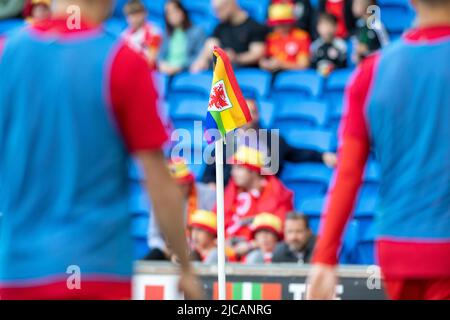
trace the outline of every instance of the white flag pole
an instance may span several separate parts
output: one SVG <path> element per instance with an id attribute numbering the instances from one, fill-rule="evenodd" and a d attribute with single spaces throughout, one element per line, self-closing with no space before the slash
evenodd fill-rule
<path id="1" fill-rule="evenodd" d="M 223 138 L 215 141 L 216 186 L 217 212 L 217 234 L 218 256 L 218 296 L 219 300 L 226 300 L 226 286 L 225 263 L 225 232 L 224 209 L 224 194 L 223 153 Z"/>

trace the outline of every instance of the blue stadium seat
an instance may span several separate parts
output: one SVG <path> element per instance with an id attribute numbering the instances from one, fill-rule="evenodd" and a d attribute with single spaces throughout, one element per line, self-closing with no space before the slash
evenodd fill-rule
<path id="1" fill-rule="evenodd" d="M 300 206 L 300 211 L 306 215 L 308 216 L 311 229 L 315 235 L 319 233 L 319 230 L 320 220 L 324 207 L 325 201 L 325 197 L 316 197 L 318 198 L 308 199 L 302 202 Z"/>
<path id="2" fill-rule="evenodd" d="M 158 91 L 158 94 L 160 98 L 164 98 L 166 95 L 168 87 L 169 78 L 167 75 L 157 72 L 156 71 L 153 75 L 155 85 Z"/>
<path id="3" fill-rule="evenodd" d="M 280 73 L 276 76 L 273 87 L 273 97 L 279 104 L 285 99 L 295 98 L 297 101 L 302 100 L 311 100 L 321 96 L 323 87 L 323 78 L 314 70 L 307 70 L 303 71 L 286 71 Z"/>
<path id="4" fill-rule="evenodd" d="M 299 129 L 295 130 L 291 130 L 289 135 L 284 135 L 282 129 L 280 133 L 286 137 L 288 143 L 295 147 L 300 148 L 311 149 L 319 151 L 328 151 L 332 150 L 334 135 L 331 131 L 318 129 L 314 130 L 307 130 Z"/>
<path id="5" fill-rule="evenodd" d="M 263 70 L 257 69 L 237 69 L 235 73 L 237 80 L 242 91 L 245 97 L 252 97 L 260 99 L 261 98 L 265 98 L 269 95 L 272 75 L 268 72 Z"/>
<path id="6" fill-rule="evenodd" d="M 166 0 L 143 0 L 144 3 L 149 13 L 149 19 L 152 21 L 164 21 L 164 8 Z"/>
<path id="7" fill-rule="evenodd" d="M 342 242 L 342 246 L 339 255 L 339 262 L 342 264 L 353 264 L 357 263 L 358 259 L 356 252 L 359 238 L 358 239 L 359 233 L 359 222 L 356 220 L 351 220 L 347 225 L 344 234 Z"/>
<path id="8" fill-rule="evenodd" d="M 267 16 L 268 2 L 267 0 L 258 0 L 260 1 L 252 0 L 239 0 L 240 5 L 249 15 L 251 17 L 257 21 L 264 24 Z"/>
<path id="9" fill-rule="evenodd" d="M 123 19 L 115 17 L 113 17 L 105 21 L 104 26 L 105 29 L 110 32 L 118 36 L 119 35 L 127 28 L 127 22 Z"/>
<path id="10" fill-rule="evenodd" d="M 356 248 L 357 252 L 357 262 L 360 264 L 374 264 L 375 262 L 375 227 L 373 223 L 370 228 L 366 231 L 364 235 L 359 241 Z"/>
<path id="11" fill-rule="evenodd" d="M 124 16 L 123 10 L 125 5 L 128 1 L 129 0 L 116 0 L 115 3 L 114 9 L 113 11 L 113 15 L 114 17 L 123 18 Z"/>
<path id="12" fill-rule="evenodd" d="M 260 118 L 260 123 L 263 128 L 272 128 L 275 112 L 275 105 L 272 101 L 268 100 L 259 100 L 258 103 L 258 107 Z"/>
<path id="13" fill-rule="evenodd" d="M 213 29 L 218 22 L 218 19 L 215 18 L 215 14 L 211 5 L 210 1 L 200 0 L 184 0 L 183 3 L 193 24 L 202 27 L 208 35 L 212 33 Z"/>
<path id="14" fill-rule="evenodd" d="M 205 119 L 206 111 L 208 104 L 208 100 L 200 100 L 198 99 L 194 100 L 183 100 L 173 107 L 170 108 L 170 113 L 175 129 L 181 129 L 181 128 L 189 130 L 190 132 L 194 132 L 195 121 L 200 121 L 201 123 Z M 200 124 L 200 128 L 202 131 L 202 124 Z"/>
<path id="15" fill-rule="evenodd" d="M 413 22 L 415 14 L 407 0 L 381 0 L 378 4 L 381 8 L 381 19 L 384 24 L 390 35 L 396 37 L 400 35 L 406 29 L 411 27 Z"/>
<path id="16" fill-rule="evenodd" d="M 141 215 L 148 216 L 151 206 L 148 196 L 143 187 L 139 185 L 135 185 L 130 188 L 131 189 L 129 201 L 130 211 L 133 215 Z"/>
<path id="17" fill-rule="evenodd" d="M 320 197 L 324 196 L 327 191 L 329 182 L 332 175 L 332 170 L 322 164 L 311 163 L 295 164 L 288 163 L 283 170 L 281 177 L 282 181 L 286 184 L 286 186 L 294 192 L 294 199 L 295 207 L 297 208 L 301 207 L 301 204 L 308 199 Z"/>
<path id="18" fill-rule="evenodd" d="M 276 113 L 273 127 L 282 130 L 284 135 L 289 135 L 292 130 L 299 129 L 312 129 L 321 127 L 325 125 L 327 117 L 327 104 L 323 102 L 309 101 L 299 102 L 295 100 L 284 100 L 283 104 L 277 106 L 278 113 Z"/>
<path id="19" fill-rule="evenodd" d="M 25 24 L 24 20 L 20 19 L 7 19 L 5 20 L 0 20 L 0 36 L 6 34 L 24 26 L 25 26 Z"/>
<path id="20" fill-rule="evenodd" d="M 174 77 L 172 81 L 171 86 L 168 93 L 168 98 L 171 104 L 171 108 L 176 105 L 179 101 L 197 99 L 209 99 L 210 92 L 212 81 L 212 72 L 204 72 L 196 74 L 186 73 L 182 73 Z"/>
<path id="21" fill-rule="evenodd" d="M 342 105 L 344 92 L 347 85 L 350 79 L 353 69 L 339 69 L 332 72 L 327 80 L 325 84 L 325 96 L 331 105 L 334 107 L 337 105 Z"/>
<path id="22" fill-rule="evenodd" d="M 361 192 L 360 194 L 354 211 L 354 219 L 358 220 L 360 224 L 360 237 L 364 236 L 368 229 L 373 225 L 377 200 L 378 199 L 376 195 L 371 197 L 365 196 L 361 196 Z"/>

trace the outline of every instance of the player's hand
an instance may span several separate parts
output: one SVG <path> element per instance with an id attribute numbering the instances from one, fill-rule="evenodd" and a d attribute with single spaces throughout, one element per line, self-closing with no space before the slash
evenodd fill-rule
<path id="1" fill-rule="evenodd" d="M 308 277 L 307 298 L 309 300 L 330 300 L 334 298 L 335 294 L 335 290 L 338 280 L 336 271 L 336 267 L 328 265 L 320 264 L 313 265 Z"/>
<path id="2" fill-rule="evenodd" d="M 182 271 L 181 276 L 179 282 L 179 290 L 184 293 L 185 299 L 190 300 L 199 300 L 204 299 L 204 295 L 202 287 L 201 282 L 195 274 L 190 269 L 187 271 Z"/>
<path id="3" fill-rule="evenodd" d="M 331 168 L 332 168 L 336 167 L 337 163 L 337 157 L 335 153 L 328 152 L 324 152 L 326 153 L 323 153 L 322 159 L 325 165 Z"/>

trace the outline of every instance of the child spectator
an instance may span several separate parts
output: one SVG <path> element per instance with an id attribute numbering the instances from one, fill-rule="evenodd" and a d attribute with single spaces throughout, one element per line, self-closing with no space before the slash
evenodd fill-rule
<path id="1" fill-rule="evenodd" d="M 172 178 L 174 178 L 182 193 L 185 206 L 185 215 L 186 223 L 189 224 L 190 219 L 197 210 L 212 210 L 215 203 L 215 191 L 203 184 L 195 182 L 195 178 L 183 159 L 174 159 L 169 161 L 169 168 Z M 150 217 L 148 242 L 151 250 L 146 259 L 149 260 L 166 260 L 170 255 L 167 245 L 154 216 L 152 213 Z"/>
<path id="2" fill-rule="evenodd" d="M 216 215 L 214 212 L 203 210 L 197 210 L 191 217 L 189 225 L 190 242 L 192 251 L 191 255 L 194 260 L 198 260 L 204 263 L 217 263 L 217 249 L 216 245 L 217 229 L 217 220 Z"/>
<path id="3" fill-rule="evenodd" d="M 335 68 L 342 68 L 346 67 L 347 53 L 347 46 L 344 40 L 336 37 L 337 23 L 337 18 L 333 15 L 329 13 L 321 13 L 319 16 L 317 28 L 319 38 L 313 42 L 311 47 L 312 63 L 312 67 L 318 70 L 318 72 L 325 76 L 332 72 Z"/>
<path id="4" fill-rule="evenodd" d="M 263 155 L 257 150 L 244 146 L 240 146 L 232 159 L 233 164 L 231 174 L 231 178 L 225 190 L 224 204 L 225 206 L 225 224 L 227 241 L 235 250 L 237 255 L 242 257 L 249 252 L 252 248 L 249 242 L 251 239 L 251 232 L 250 225 L 257 214 L 263 212 L 270 212 L 277 216 L 283 221 L 287 212 L 291 211 L 293 207 L 293 193 L 283 185 L 283 183 L 274 175 L 262 175 L 264 160 Z"/>
<path id="5" fill-rule="evenodd" d="M 199 57 L 190 68 L 191 72 L 199 72 L 209 68 L 212 57 L 212 50 L 214 46 L 219 46 L 226 51 L 232 64 L 238 67 L 257 67 L 259 61 L 264 55 L 265 47 L 264 43 L 267 33 L 266 27 L 260 24 L 253 19 L 249 17 L 247 13 L 239 7 L 237 0 L 212 0 L 213 7 L 220 22 L 214 30 L 212 36 L 207 40 Z"/>
<path id="6" fill-rule="evenodd" d="M 252 237 L 254 240 L 256 248 L 245 257 L 245 263 L 249 264 L 268 263 L 272 262 L 273 253 L 279 240 L 282 240 L 282 222 L 279 217 L 270 213 L 260 213 L 255 218 L 251 226 L 252 233 Z"/>
<path id="7" fill-rule="evenodd" d="M 293 212 L 286 217 L 284 225 L 284 242 L 278 244 L 274 251 L 273 255 L 272 262 L 283 263 L 309 263 L 311 259 L 315 244 L 316 238 L 313 234 L 309 226 L 309 221 L 307 216 Z"/>
<path id="8" fill-rule="evenodd" d="M 24 15 L 26 18 L 27 22 L 31 23 L 35 23 L 41 21 L 49 19 L 51 16 L 51 0 L 31 0 L 26 3 L 24 11 Z"/>
<path id="9" fill-rule="evenodd" d="M 260 68 L 273 72 L 288 70 L 304 69 L 309 67 L 309 54 L 311 40 L 309 34 L 305 31 L 296 27 L 295 24 L 294 6 L 289 3 L 276 3 L 269 6 L 269 15 L 268 24 L 273 27 L 273 31 L 268 36 L 266 40 L 266 57 L 260 61 Z"/>
<path id="10" fill-rule="evenodd" d="M 319 13 L 327 12 L 333 14 L 337 19 L 337 28 L 336 35 L 337 37 L 345 39 L 352 35 L 355 29 L 356 25 L 356 19 L 353 14 L 352 7 L 353 0 L 319 0 Z"/>
<path id="11" fill-rule="evenodd" d="M 353 59 L 355 63 L 359 63 L 367 56 L 385 46 L 389 42 L 389 38 L 385 28 L 381 21 L 378 19 L 368 19 L 373 15 L 368 9 L 369 6 L 376 5 L 376 0 L 353 0 L 353 12 L 355 16 L 359 18 L 357 22 L 356 39 L 356 43 L 353 55 Z"/>
<path id="12" fill-rule="evenodd" d="M 159 29 L 147 21 L 148 13 L 144 5 L 140 0 L 131 0 L 124 6 L 124 11 L 129 25 L 128 29 L 124 31 L 123 37 L 130 47 L 147 59 L 148 64 L 151 69 L 155 68 L 162 40 L 161 33 Z"/>
<path id="13" fill-rule="evenodd" d="M 166 37 L 163 41 L 160 55 L 159 70 L 164 74 L 173 75 L 181 71 L 188 69 L 198 56 L 202 49 L 205 41 L 205 35 L 202 29 L 193 25 L 186 10 L 179 0 L 171 0 L 166 3 L 165 8 Z"/>

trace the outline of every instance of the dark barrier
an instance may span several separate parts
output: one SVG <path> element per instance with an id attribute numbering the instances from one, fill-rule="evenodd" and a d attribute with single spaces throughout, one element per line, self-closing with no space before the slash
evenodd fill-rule
<path id="1" fill-rule="evenodd" d="M 283 264 L 255 265 L 228 264 L 226 268 L 227 278 L 227 299 L 234 300 L 301 300 L 305 298 L 307 286 L 306 278 L 310 269 L 310 265 Z M 178 279 L 176 267 L 168 263 L 156 262 L 137 262 L 135 266 L 135 275 L 133 281 L 133 299 L 142 300 L 183 299 L 177 291 L 177 283 Z M 378 266 L 341 266 L 338 270 L 340 280 L 336 290 L 336 299 L 349 300 L 359 299 L 368 300 L 376 300 L 385 299 L 380 272 Z M 217 270 L 216 266 L 195 265 L 196 270 L 204 284 L 207 299 L 217 299 Z"/>

